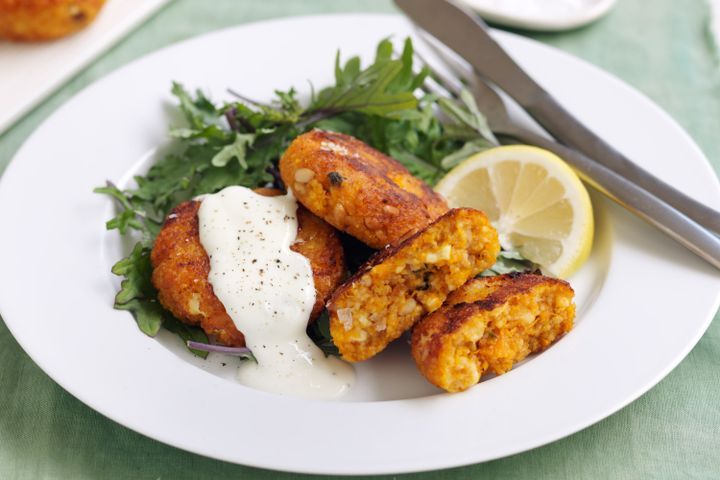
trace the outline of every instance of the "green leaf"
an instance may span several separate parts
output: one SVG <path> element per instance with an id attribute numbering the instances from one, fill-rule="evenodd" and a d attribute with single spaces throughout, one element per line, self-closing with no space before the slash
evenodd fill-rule
<path id="1" fill-rule="evenodd" d="M 390 61 L 393 54 L 394 48 L 392 43 L 389 38 L 384 38 L 386 39 L 381 40 L 376 48 L 376 52 L 375 63 L 380 63 L 386 61 Z"/>
<path id="2" fill-rule="evenodd" d="M 217 125 L 209 125 L 200 129 L 186 128 L 185 127 L 173 128 L 169 130 L 169 137 L 185 140 L 198 140 L 202 143 L 218 144 L 227 143 L 231 137 L 229 132 L 225 131 Z"/>
<path id="3" fill-rule="evenodd" d="M 96 193 L 108 195 L 117 200 L 124 208 L 128 209 L 132 209 L 131 203 L 127 195 L 123 191 L 119 190 L 116 186 L 109 182 L 108 181 L 106 187 L 98 187 L 93 190 L 94 193 Z"/>
<path id="4" fill-rule="evenodd" d="M 467 142 L 458 150 L 449 154 L 442 158 L 441 163 L 442 167 L 447 170 L 451 169 L 464 160 L 474 154 L 490 148 L 491 146 L 488 141 L 482 138 Z"/>
<path id="5" fill-rule="evenodd" d="M 142 232 L 146 240 L 151 235 L 150 231 L 152 222 L 147 219 L 147 214 L 142 208 L 138 206 L 131 196 L 120 190 L 109 181 L 105 187 L 99 187 L 92 190 L 96 193 L 107 195 L 116 200 L 122 209 L 115 217 L 106 222 L 107 230 L 118 229 L 121 235 L 126 234 L 129 229 L 136 230 Z"/>
<path id="6" fill-rule="evenodd" d="M 117 294 L 115 300 L 115 304 L 124 304 L 136 298 L 153 298 L 155 291 L 150 280 L 152 269 L 150 261 L 150 249 L 145 247 L 141 243 L 137 243 L 128 257 L 122 259 L 113 266 L 111 271 L 116 275 L 126 277 L 121 283 L 121 289 Z"/>
<path id="7" fill-rule="evenodd" d="M 361 62 L 359 56 L 351 57 L 346 63 L 344 67 L 341 67 L 340 62 L 340 52 L 339 49 L 336 56 L 335 71 L 336 86 L 343 86 L 352 84 L 360 73 Z"/>
<path id="8" fill-rule="evenodd" d="M 339 51 L 336 57 L 335 68 L 336 85 L 320 91 L 307 113 L 318 111 L 338 113 L 342 112 L 355 111 L 375 115 L 390 116 L 397 112 L 416 109 L 418 102 L 413 90 L 422 82 L 423 74 L 419 77 L 413 76 L 412 65 L 413 50 L 411 41 L 406 41 L 402 57 L 398 59 L 392 59 L 393 47 L 391 40 L 385 39 L 378 44 L 375 62 L 365 69 L 361 70 L 360 60 L 356 57 L 351 58 L 346 64 L 344 68 L 340 66 L 340 58 Z"/>
<path id="9" fill-rule="evenodd" d="M 213 103 L 207 99 L 201 91 L 196 91 L 196 97 L 193 99 L 180 83 L 173 82 L 172 90 L 172 94 L 176 96 L 180 102 L 180 108 L 189 124 L 196 129 L 201 129 L 218 121 L 218 112 Z"/>
<path id="10" fill-rule="evenodd" d="M 211 164 L 216 167 L 225 167 L 231 159 L 236 158 L 244 170 L 247 169 L 248 165 L 246 161 L 246 152 L 248 147 L 252 145 L 256 137 L 254 134 L 236 134 L 235 140 L 232 144 L 224 146 L 211 160 Z"/>
<path id="11" fill-rule="evenodd" d="M 480 274 L 480 276 L 493 276 L 516 272 L 523 273 L 530 273 L 540 271 L 540 266 L 523 257 L 520 252 L 513 250 L 501 250 L 494 265 Z"/>
<path id="12" fill-rule="evenodd" d="M 468 129 L 493 144 L 498 144 L 497 140 L 491 131 L 484 116 L 479 110 L 472 94 L 466 89 L 462 89 L 460 93 L 460 102 L 450 98 L 443 98 L 439 99 L 438 104 L 441 110 L 459 125 L 461 128 Z"/>
<path id="13" fill-rule="evenodd" d="M 147 335 L 153 337 L 157 334 L 166 317 L 167 313 L 156 300 L 152 300 L 146 299 L 142 300 L 138 299 L 134 299 L 121 305 L 116 303 L 114 308 L 121 310 L 126 310 L 132 313 L 140 330 Z"/>
<path id="14" fill-rule="evenodd" d="M 150 336 L 156 335 L 162 323 L 166 313 L 157 301 L 156 297 L 157 293 L 150 280 L 152 269 L 150 262 L 150 250 L 139 242 L 135 246 L 129 256 L 117 262 L 111 269 L 114 274 L 125 277 L 121 284 L 121 288 L 115 298 L 115 308 L 130 311 L 135 318 L 140 330 Z"/>
<path id="15" fill-rule="evenodd" d="M 329 317 L 327 311 L 323 311 L 317 319 L 308 326 L 307 333 L 308 335 L 319 348 L 324 352 L 326 356 L 332 355 L 336 356 L 340 356 L 339 351 L 334 343 L 330 333 L 329 322 Z"/>
<path id="16" fill-rule="evenodd" d="M 344 85 L 343 78 L 343 69 L 341 65 L 341 53 L 339 49 L 336 52 L 334 68 L 334 73 L 336 85 L 340 86 Z"/>
<path id="17" fill-rule="evenodd" d="M 296 116 L 302 113 L 303 109 L 296 97 L 297 93 L 293 87 L 289 91 L 285 92 L 276 89 L 274 92 L 277 98 L 277 102 L 279 105 L 281 114 L 286 115 L 286 121 L 295 121 L 297 120 Z"/>
<path id="18" fill-rule="evenodd" d="M 203 358 L 207 358 L 209 352 L 194 349 L 187 347 L 187 341 L 194 341 L 204 343 L 208 343 L 208 338 L 205 332 L 200 328 L 191 326 L 181 322 L 170 315 L 165 321 L 163 325 L 166 329 L 178 335 L 190 352 L 199 357 Z"/>
<path id="19" fill-rule="evenodd" d="M 401 70 L 397 76 L 389 86 L 388 90 L 392 92 L 413 92 L 420 87 L 429 73 L 429 69 L 424 66 L 416 76 L 413 70 L 413 65 L 414 51 L 411 39 L 407 38 L 404 43 L 403 50 L 400 59 L 402 66 Z"/>
<path id="20" fill-rule="evenodd" d="M 525 262 L 529 262 L 519 251 L 513 250 L 503 250 L 499 253 L 498 258 L 506 260 L 515 260 Z"/>
<path id="21" fill-rule="evenodd" d="M 391 147 L 389 151 L 390 155 L 401 163 L 409 170 L 412 175 L 417 177 L 424 181 L 430 185 L 433 185 L 437 182 L 444 172 L 442 168 L 422 159 L 410 151 Z"/>
<path id="22" fill-rule="evenodd" d="M 106 222 L 106 229 L 110 230 L 114 229 L 118 229 L 121 235 L 124 235 L 128 229 L 141 230 L 143 229 L 143 224 L 137 217 L 137 213 L 133 210 L 124 210 L 112 219 Z"/>
<path id="23" fill-rule="evenodd" d="M 487 120 L 483 114 L 479 110 L 474 97 L 470 91 L 466 89 L 462 89 L 460 93 L 460 98 L 468 109 L 472 116 L 474 127 L 482 137 L 493 143 L 498 144 L 497 140 L 488 125 Z"/>

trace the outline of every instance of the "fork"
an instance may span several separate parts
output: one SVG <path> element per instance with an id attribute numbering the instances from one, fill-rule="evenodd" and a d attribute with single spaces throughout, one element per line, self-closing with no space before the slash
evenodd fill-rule
<path id="1" fill-rule="evenodd" d="M 471 69 L 448 56 L 440 53 L 432 44 L 426 42 L 433 51 L 434 55 L 457 79 L 450 78 L 432 67 L 424 57 L 416 53 L 416 57 L 430 70 L 432 79 L 437 85 L 426 81 L 423 87 L 426 91 L 438 93 L 438 86 L 455 97 L 459 97 L 462 87 L 468 88 L 486 119 L 492 133 L 503 140 L 517 141 L 549 150 L 565 160 L 585 182 L 614 201 L 654 226 L 720 270 L 720 238 L 673 207 L 607 167 L 594 161 L 578 151 L 571 149 L 520 125 L 512 119 L 503 100 L 498 93 Z"/>

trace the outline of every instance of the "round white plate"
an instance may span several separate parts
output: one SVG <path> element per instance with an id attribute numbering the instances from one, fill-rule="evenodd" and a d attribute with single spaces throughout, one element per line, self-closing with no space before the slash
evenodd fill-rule
<path id="1" fill-rule="evenodd" d="M 111 309 L 117 281 L 108 270 L 124 249 L 116 233 L 103 230 L 112 210 L 109 200 L 90 191 L 108 179 L 122 184 L 146 166 L 164 140 L 173 101 L 169 93 L 172 80 L 207 89 L 218 99 L 228 86 L 253 98 L 268 99 L 274 88 L 321 86 L 331 82 L 335 50 L 370 58 L 378 40 L 392 34 L 398 40 L 411 32 L 409 24 L 395 16 L 347 15 L 298 18 L 254 24 L 205 35 L 150 54 L 95 83 L 59 109 L 27 140 L 0 182 L 0 307 L 3 318 L 22 347 L 47 374 L 87 405 L 121 424 L 163 442 L 207 456 L 253 466 L 300 472 L 358 474 L 419 471 L 475 463 L 523 451 L 571 434 L 615 412 L 654 385 L 686 355 L 706 329 L 719 303 L 720 275 L 692 255 L 620 209 L 596 197 L 597 238 L 591 259 L 573 280 L 579 308 L 576 328 L 550 349 L 500 377 L 490 379 L 462 394 L 446 395 L 427 384 L 414 369 L 404 342 L 358 367 L 358 387 L 345 402 L 310 401 L 253 391 L 234 381 L 232 360 L 218 357 L 205 362 L 192 358 L 170 334 L 153 340 L 140 333 L 129 314 Z M 536 78 L 578 116 L 634 160 L 708 204 L 720 207 L 720 188 L 710 166 L 694 143 L 669 117 L 640 94 L 600 70 L 567 55 L 521 37 L 498 33 L 498 39 Z"/>
<path id="2" fill-rule="evenodd" d="M 486 19 L 499 24 L 526 29 L 544 31 L 559 31 L 577 28 L 592 22 L 607 14 L 617 0 L 461 0 Z"/>

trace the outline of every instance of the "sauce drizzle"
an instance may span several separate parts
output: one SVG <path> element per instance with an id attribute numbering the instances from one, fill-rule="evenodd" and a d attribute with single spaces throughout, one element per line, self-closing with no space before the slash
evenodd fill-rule
<path id="1" fill-rule="evenodd" d="M 355 379 L 352 366 L 334 357 L 326 357 L 306 334 L 307 323 L 315 301 L 315 291 L 310 263 L 304 256 L 290 249 L 297 236 L 297 203 L 292 194 L 270 197 L 262 196 L 245 187 L 233 186 L 211 195 L 204 196 L 198 213 L 200 240 L 210 259 L 209 283 L 237 327 L 245 336 L 247 344 L 258 362 L 242 361 L 238 373 L 239 382 L 254 388 L 270 392 L 317 399 L 337 398 L 348 391 Z"/>

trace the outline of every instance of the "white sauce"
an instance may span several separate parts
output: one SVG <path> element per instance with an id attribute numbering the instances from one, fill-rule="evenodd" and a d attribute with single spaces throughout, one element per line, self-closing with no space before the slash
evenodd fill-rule
<path id="1" fill-rule="evenodd" d="M 198 213 L 200 240 L 210 259 L 209 280 L 216 295 L 237 327 L 245 336 L 247 344 L 258 362 L 242 361 L 238 375 L 240 383 L 265 391 L 317 399 L 337 398 L 347 392 L 355 378 L 353 367 L 335 357 L 326 357 L 306 334 L 307 323 L 315 300 L 315 291 L 311 266 L 307 258 L 290 249 L 297 236 L 297 203 L 292 195 L 269 197 L 262 196 L 245 187 L 228 187 L 218 193 L 204 197 Z"/>

